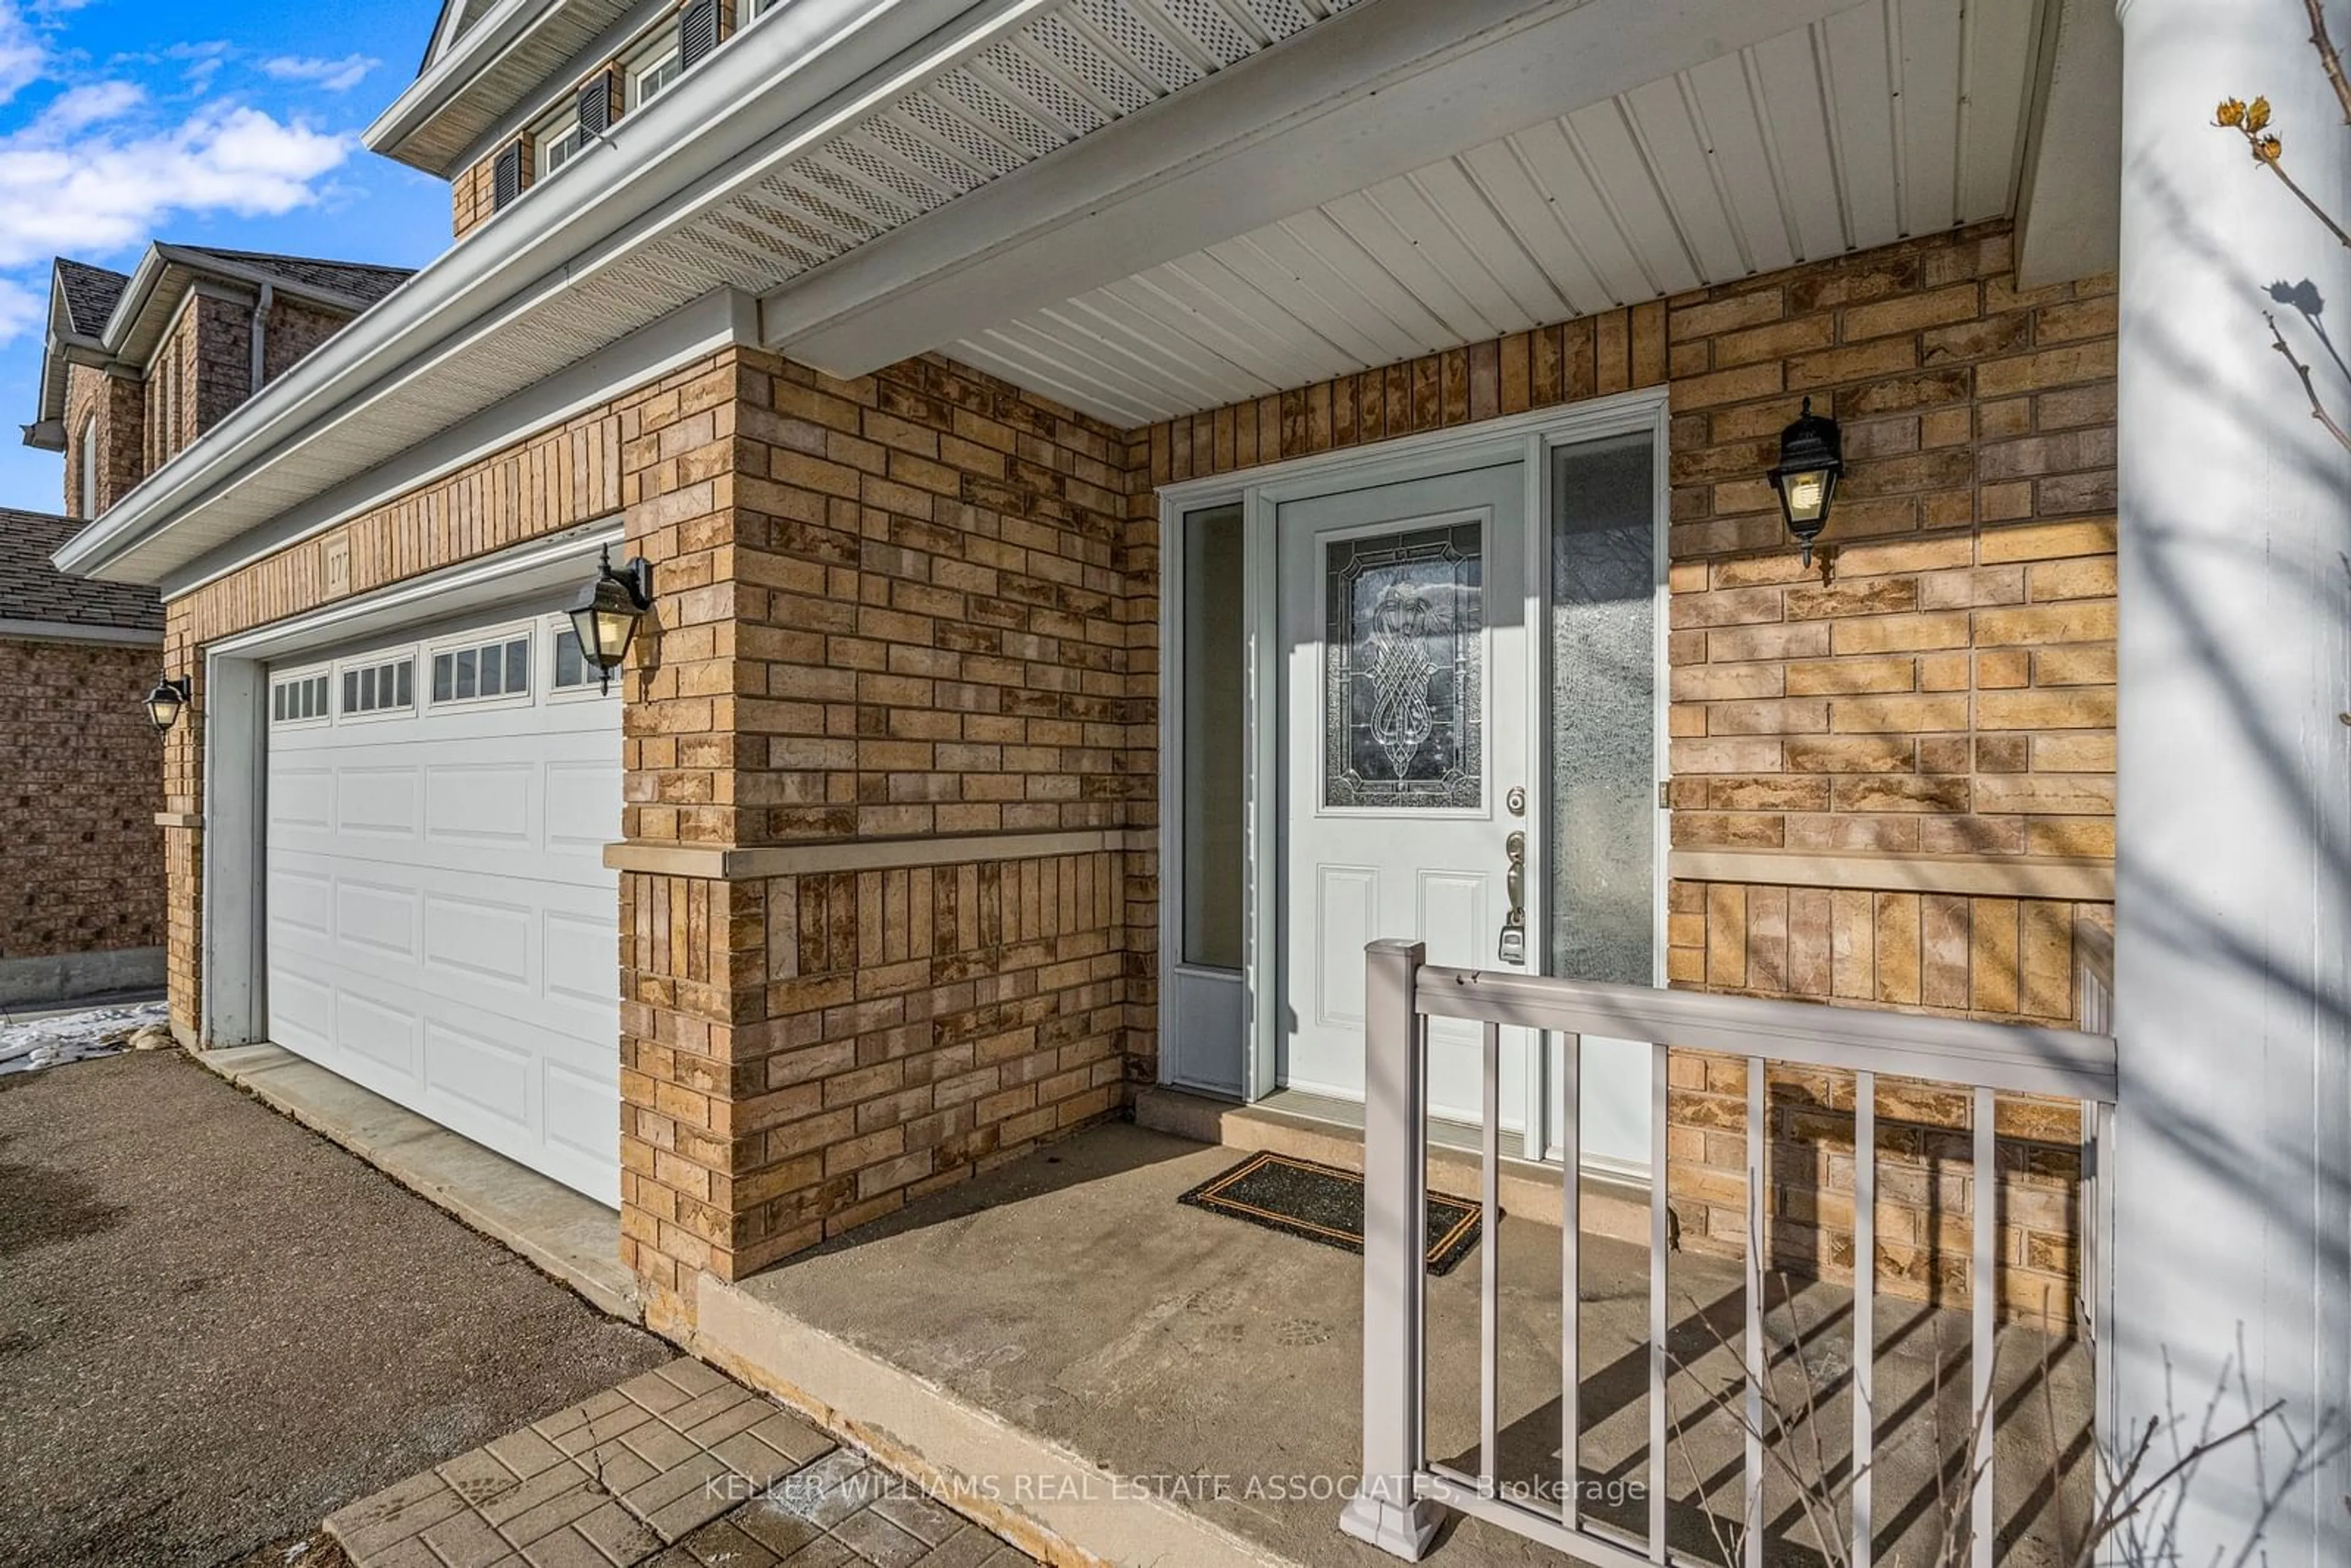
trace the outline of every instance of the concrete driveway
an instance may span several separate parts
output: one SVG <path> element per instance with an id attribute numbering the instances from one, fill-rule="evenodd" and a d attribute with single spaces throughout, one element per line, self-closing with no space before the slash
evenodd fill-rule
<path id="1" fill-rule="evenodd" d="M 326 1512 L 672 1359 L 674 1349 L 612 1319 L 331 1144 L 269 1110 L 174 1051 L 97 1060 L 0 1078 L 0 1564 L 212 1568 L 314 1527 Z"/>

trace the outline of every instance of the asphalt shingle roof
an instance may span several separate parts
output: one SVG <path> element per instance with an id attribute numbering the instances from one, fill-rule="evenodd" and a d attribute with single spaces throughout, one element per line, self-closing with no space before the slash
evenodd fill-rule
<path id="1" fill-rule="evenodd" d="M 86 525 L 78 518 L 0 507 L 0 620 L 57 622 L 83 626 L 162 631 L 165 615 L 159 597 L 152 589 L 74 578 L 57 570 L 49 556 Z"/>
<path id="2" fill-rule="evenodd" d="M 266 253 L 252 253 L 211 247 L 182 246 L 177 248 L 268 274 L 293 284 L 343 294 L 372 305 L 413 276 L 413 269 Z"/>
<path id="3" fill-rule="evenodd" d="M 99 333 L 130 282 L 129 276 L 61 256 L 57 261 L 58 277 L 74 333 L 94 337 Z"/>

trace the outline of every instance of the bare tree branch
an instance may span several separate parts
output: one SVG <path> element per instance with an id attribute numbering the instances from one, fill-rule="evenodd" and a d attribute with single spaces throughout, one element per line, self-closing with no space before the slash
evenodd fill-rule
<path id="1" fill-rule="evenodd" d="M 2312 198 L 2284 169 L 2281 160 L 2258 155 L 2256 161 L 2279 179 L 2286 187 L 2345 246 L 2351 247 L 2351 233 Z"/>
<path id="2" fill-rule="evenodd" d="M 2265 312 L 2264 319 L 2273 334 L 2273 347 L 2293 368 L 2303 386 L 2312 414 L 2336 442 L 2347 450 L 2351 450 L 2351 433 L 2328 411 L 2315 388 L 2312 371 L 2292 350 L 2272 314 Z"/>
<path id="3" fill-rule="evenodd" d="M 2318 54 L 2345 115 L 2345 123 L 2351 126 L 2351 78 L 2347 78 L 2341 55 L 2331 40 L 2323 12 L 2322 0 L 2304 0 L 2312 27 L 2311 43 Z"/>

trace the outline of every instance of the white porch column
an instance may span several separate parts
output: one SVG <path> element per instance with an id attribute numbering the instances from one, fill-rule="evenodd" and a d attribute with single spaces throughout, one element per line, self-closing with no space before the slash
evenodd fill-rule
<path id="1" fill-rule="evenodd" d="M 2351 730 L 2336 716 L 2351 709 L 2351 459 L 2317 423 L 2262 318 L 2270 310 L 2339 415 L 2351 421 L 2351 378 L 2272 284 L 2314 288 L 2325 327 L 2351 359 L 2351 256 L 2211 116 L 2222 97 L 2271 97 L 2288 169 L 2333 214 L 2351 214 L 2351 135 L 2311 46 L 2304 0 L 2121 0 L 2125 40 L 2120 327 L 2121 706 L 2116 1023 L 2122 1067 L 2116 1155 L 2115 1314 L 2120 1431 L 2176 1403 L 2191 1432 L 2241 1336 L 2254 1405 L 2283 1398 L 2299 1433 L 2330 1409 L 2351 1416 L 2351 1072 L 2346 1072 L 2346 949 L 2351 941 Z M 2267 1561 L 2276 1568 L 2351 1563 L 2351 1474 L 2339 1459 L 2291 1497 L 2268 1527 Z M 2237 1447 L 2192 1486 L 2179 1561 L 2207 1562 L 2244 1543 L 2258 1507 L 2252 1450 Z M 2351 32 L 2343 0 L 2327 0 L 2335 38 Z"/>

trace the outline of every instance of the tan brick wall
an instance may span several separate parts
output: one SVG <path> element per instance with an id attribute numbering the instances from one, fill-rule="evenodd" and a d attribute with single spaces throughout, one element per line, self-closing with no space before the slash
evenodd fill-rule
<path id="1" fill-rule="evenodd" d="M 9 741 L 0 770 L 0 960 L 158 946 L 163 941 L 164 894 L 161 833 L 152 821 L 161 801 L 161 747 L 140 704 L 155 679 L 153 649 L 0 639 L 0 689 L 9 699 Z"/>
<path id="2" fill-rule="evenodd" d="M 64 509 L 68 516 L 82 515 L 80 442 L 95 438 L 99 450 L 97 506 L 92 515 L 104 511 L 134 487 L 147 472 L 145 390 L 131 378 L 111 375 L 94 367 L 76 364 L 67 369 L 66 422 L 68 443 L 65 476 Z"/>
<path id="3" fill-rule="evenodd" d="M 1132 919 L 1151 857 L 1124 845 L 1155 787 L 1151 706 L 1133 702 L 1130 644 L 1153 612 L 1156 558 L 1130 549 L 1124 435 L 940 359 L 913 361 L 854 382 L 836 382 L 768 356 L 737 355 L 731 385 L 692 399 L 645 453 L 669 494 L 632 539 L 657 566 L 663 630 L 657 660 L 632 686 L 627 829 L 632 842 L 768 852 L 920 843 L 907 865 L 732 878 L 631 873 L 624 882 L 625 1254 L 667 1312 L 685 1312 L 696 1272 L 737 1276 L 1123 1104 L 1126 1082 L 1155 1072 L 1151 1021 L 1132 977 L 1149 967 Z M 1032 852 L 1031 834 L 1091 834 L 1082 852 Z"/>
<path id="4" fill-rule="evenodd" d="M 251 308 L 246 304 L 197 293 L 190 298 L 150 364 L 147 376 L 145 462 L 150 470 L 162 465 L 233 411 L 251 394 Z"/>
<path id="5" fill-rule="evenodd" d="M 1903 892 L 1921 856 L 2033 866 L 2112 860 L 2115 709 L 2114 301 L 2110 278 L 2020 294 L 2007 228 L 1992 224 L 1512 336 L 1175 421 L 1144 432 L 1154 486 L 1663 382 L 1671 392 L 1670 834 L 1679 851 L 1779 852 L 1791 869 L 1771 881 L 1671 883 L 1668 967 L 1675 986 L 2006 1019 L 2073 1021 L 2073 925 L 2110 920 L 2106 904 Z M 1823 554 L 1808 571 L 1790 546 L 1764 476 L 1804 397 L 1843 424 L 1847 467 Z M 1744 1233 L 1713 1200 L 1743 1186 L 1743 1155 L 1687 1084 L 1670 1112 L 1676 1211 L 1685 1245 L 1737 1249 Z M 1774 1251 L 1850 1278 L 1850 1228 L 1782 1138 Z M 1965 1138 L 1952 1147 L 1889 1108 L 1883 1135 L 1887 1239 L 1916 1228 L 1893 1197 L 1936 1175 L 1956 1181 L 1945 1216 L 1969 1214 Z M 2068 1263 L 2049 1271 L 2050 1231 L 2010 1224 L 2008 1299 L 2033 1311 Z M 2001 1147 L 2053 1192 L 2070 1177 L 2074 1134 L 2022 1107 L 2015 1124 L 2054 1134 Z M 1829 854 L 1910 857 L 1909 873 L 1877 888 L 1803 885 L 1805 863 Z M 1909 1293 L 1965 1278 L 1966 1247 L 1917 1267 L 1890 1242 L 1878 1261 L 1887 1287 Z M 1676 1070 L 1699 1084 L 1726 1067 L 1691 1058 Z M 1156 497 L 1141 493 L 1133 515 L 1139 530 L 1156 517 Z M 1843 1174 L 1850 1192 L 1850 1084 Z"/>
<path id="6" fill-rule="evenodd" d="M 1911 245 L 1674 302 L 1667 323 L 1674 372 L 1672 587 L 1674 841 L 1677 847 L 2112 858 L 2115 588 L 2114 304 L 2110 279 L 2017 295 L 2005 230 Z M 1849 470 L 1832 520 L 1833 562 L 1809 572 L 1786 549 L 1763 472 L 1802 394 L 1842 421 Z"/>
<path id="7" fill-rule="evenodd" d="M 274 298 L 264 328 L 264 384 L 276 381 L 351 320 L 351 316 L 304 301 L 280 296 Z M 249 381 L 250 363 L 244 368 Z"/>
<path id="8" fill-rule="evenodd" d="M 689 1293 L 695 1270 L 734 1279 L 1112 1112 L 1124 1102 L 1125 956 L 1121 948 L 1121 855 L 1099 852 L 737 881 L 631 875 L 623 900 L 623 953 L 631 987 L 624 1012 L 623 1256 L 665 1301 Z"/>

